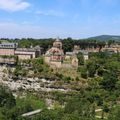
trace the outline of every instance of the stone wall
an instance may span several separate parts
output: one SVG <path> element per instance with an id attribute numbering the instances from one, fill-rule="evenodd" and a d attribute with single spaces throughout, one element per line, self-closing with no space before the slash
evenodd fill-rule
<path id="1" fill-rule="evenodd" d="M 61 62 L 51 61 L 50 64 L 51 67 L 61 68 L 62 67 L 62 63 Z"/>
<path id="2" fill-rule="evenodd" d="M 44 58 L 45 62 L 45 63 L 50 64 L 50 57 L 45 56 Z"/>
<path id="3" fill-rule="evenodd" d="M 16 63 L 16 59 L 14 58 L 4 58 L 0 57 L 0 63 L 3 64 L 15 64 Z"/>

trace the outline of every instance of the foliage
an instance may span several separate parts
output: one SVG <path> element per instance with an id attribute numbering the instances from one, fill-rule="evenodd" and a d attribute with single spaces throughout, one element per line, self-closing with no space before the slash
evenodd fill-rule
<path id="1" fill-rule="evenodd" d="M 14 106 L 15 106 L 16 102 L 15 103 L 15 99 L 10 90 L 6 87 L 0 85 L 0 107 L 3 107 L 10 108 Z"/>
<path id="2" fill-rule="evenodd" d="M 8 59 L 12 58 L 17 59 L 17 56 L 13 55 L 0 55 L 1 58 L 10 58 Z"/>
<path id="3" fill-rule="evenodd" d="M 63 48 L 64 52 L 72 51 L 73 50 L 74 42 L 72 39 L 73 38 L 66 38 L 68 39 L 64 39 L 62 42 L 63 44 Z"/>
<path id="4" fill-rule="evenodd" d="M 19 65 L 17 65 L 15 69 L 13 74 L 18 77 L 19 76 L 26 76 L 28 72 L 26 69 Z"/>
<path id="5" fill-rule="evenodd" d="M 20 106 L 22 108 L 25 106 L 27 105 L 31 107 L 31 108 L 35 110 L 38 109 L 46 107 L 45 106 L 45 105 L 44 101 L 40 100 L 35 96 L 30 94 L 29 93 L 26 97 L 20 98 L 18 97 L 16 100 L 16 106 Z M 27 107 L 25 107 L 25 108 L 26 108 Z M 27 111 L 28 111 L 28 110 L 27 109 Z M 31 111 L 31 110 L 30 109 L 30 111 Z"/>
<path id="6" fill-rule="evenodd" d="M 30 111 L 42 108 L 42 109 L 46 107 L 43 100 L 40 100 L 35 96 L 31 94 L 30 94 L 23 98 L 19 98 L 19 96 L 16 100 L 9 89 L 3 86 L 1 86 L 0 89 L 0 99 L 1 97 L 0 102 L 0 120 L 23 120 L 25 119 L 21 117 L 22 114 Z"/>
<path id="7" fill-rule="evenodd" d="M 78 61 L 78 65 L 84 65 L 84 58 L 83 53 L 79 52 L 77 55 Z"/>
<path id="8" fill-rule="evenodd" d="M 106 89 L 110 90 L 114 90 L 116 86 L 116 82 L 118 81 L 117 76 L 115 73 L 116 72 L 110 71 L 109 72 L 105 72 L 103 76 L 103 80 L 101 81 L 100 86 L 101 84 L 103 88 Z"/>
<path id="9" fill-rule="evenodd" d="M 82 73 L 81 74 L 81 77 L 85 79 L 87 79 L 88 75 L 87 72 L 87 68 L 83 66 L 79 66 L 81 67 L 78 67 L 78 72 Z"/>
<path id="10" fill-rule="evenodd" d="M 111 113 L 109 115 L 108 119 L 111 120 L 119 120 L 120 118 L 120 106 L 118 106 L 113 108 L 112 107 Z"/>

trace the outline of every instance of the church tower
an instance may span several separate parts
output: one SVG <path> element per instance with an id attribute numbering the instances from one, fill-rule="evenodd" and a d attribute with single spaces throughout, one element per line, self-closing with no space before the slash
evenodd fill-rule
<path id="1" fill-rule="evenodd" d="M 60 49 L 62 49 L 62 43 L 59 38 L 60 37 L 58 37 L 53 44 L 53 47 Z"/>

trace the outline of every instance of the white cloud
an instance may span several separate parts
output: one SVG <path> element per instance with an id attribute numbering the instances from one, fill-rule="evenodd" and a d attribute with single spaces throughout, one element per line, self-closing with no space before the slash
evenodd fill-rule
<path id="1" fill-rule="evenodd" d="M 29 7 L 31 5 L 29 3 L 24 1 L 25 0 L 0 0 L 0 9 L 7 11 L 12 11 L 13 12 L 21 10 L 23 10 Z"/>
<path id="2" fill-rule="evenodd" d="M 49 16 L 62 17 L 64 16 L 64 13 L 59 11 L 51 10 L 46 11 L 42 11 L 38 10 L 40 11 L 36 11 L 36 14 L 40 15 Z"/>

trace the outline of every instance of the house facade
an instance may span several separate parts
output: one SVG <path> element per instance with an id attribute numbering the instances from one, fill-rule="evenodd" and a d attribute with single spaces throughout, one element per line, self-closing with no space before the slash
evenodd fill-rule
<path id="1" fill-rule="evenodd" d="M 42 49 L 42 48 L 38 46 L 29 48 L 18 48 L 18 44 L 16 43 L 4 43 L 0 44 L 0 63 L 5 64 L 3 63 L 8 64 L 6 63 L 10 64 L 13 63 L 11 64 L 15 63 L 15 59 L 16 57 L 21 60 L 32 59 L 36 58 L 40 56 L 42 52 L 41 53 Z"/>

